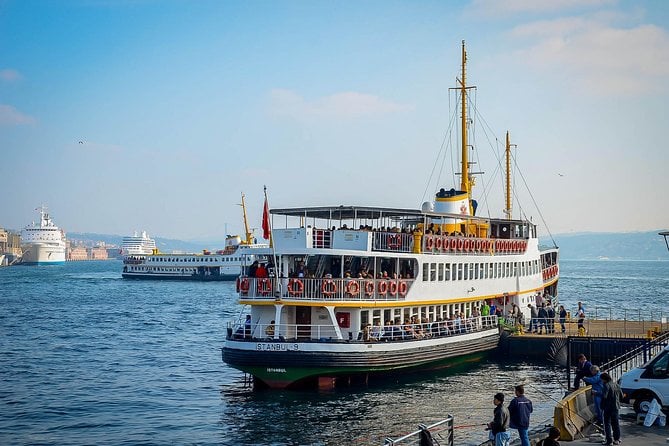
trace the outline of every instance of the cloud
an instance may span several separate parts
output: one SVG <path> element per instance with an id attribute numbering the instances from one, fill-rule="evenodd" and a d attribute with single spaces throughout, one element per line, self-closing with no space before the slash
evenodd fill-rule
<path id="1" fill-rule="evenodd" d="M 270 110 L 273 114 L 301 119 L 312 117 L 351 118 L 401 112 L 411 110 L 412 106 L 399 104 L 368 94 L 353 92 L 347 92 L 339 93 L 309 101 L 293 91 L 282 89 L 275 89 L 270 92 Z"/>
<path id="2" fill-rule="evenodd" d="M 20 112 L 13 107 L 9 105 L 0 104 L 0 125 L 5 126 L 13 126 L 33 124 L 37 121 L 33 117 L 26 115 Z"/>
<path id="3" fill-rule="evenodd" d="M 518 51 L 516 57 L 538 71 L 549 73 L 555 73 L 575 79 L 574 87 L 603 95 L 653 93 L 666 90 L 669 79 L 669 34 L 666 30 L 655 25 L 643 24 L 631 27 L 622 27 L 609 24 L 618 14 L 600 14 L 595 16 L 569 17 L 538 21 L 518 26 L 509 33 L 513 37 L 531 42 L 530 46 Z"/>
<path id="4" fill-rule="evenodd" d="M 618 0 L 552 0 L 548 1 L 534 0 L 473 0 L 468 6 L 465 13 L 474 16 L 491 18 L 496 17 L 532 13 L 530 14 L 549 13 L 553 13 L 563 11 L 597 7 L 607 5 L 615 4 Z"/>
<path id="5" fill-rule="evenodd" d="M 18 71 L 11 69 L 1 69 L 0 72 L 0 81 L 7 82 L 12 82 L 20 80 L 22 77 Z"/>

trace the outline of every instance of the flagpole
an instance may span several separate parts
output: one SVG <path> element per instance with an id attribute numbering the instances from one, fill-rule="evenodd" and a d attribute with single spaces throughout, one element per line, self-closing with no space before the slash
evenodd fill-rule
<path id="1" fill-rule="evenodd" d="M 275 277 L 277 280 L 277 286 L 279 283 L 279 276 L 280 266 L 278 263 L 275 250 L 273 245 L 272 228 L 272 223 L 269 217 L 269 208 L 267 190 L 266 185 L 264 185 L 264 195 L 265 201 L 263 213 L 263 229 L 266 223 L 269 230 L 269 245 L 272 251 L 272 255 L 274 263 L 275 269 Z"/>

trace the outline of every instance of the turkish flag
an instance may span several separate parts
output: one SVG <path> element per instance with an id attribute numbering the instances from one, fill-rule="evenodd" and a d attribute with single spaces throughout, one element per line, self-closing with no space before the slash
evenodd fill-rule
<path id="1" fill-rule="evenodd" d="M 263 237 L 264 239 L 269 240 L 271 235 L 270 230 L 269 212 L 269 208 L 267 198 L 266 196 L 265 198 L 262 223 Z"/>

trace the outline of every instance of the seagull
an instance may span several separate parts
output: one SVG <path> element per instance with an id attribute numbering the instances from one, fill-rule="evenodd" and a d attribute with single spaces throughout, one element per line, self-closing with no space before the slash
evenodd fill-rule
<path id="1" fill-rule="evenodd" d="M 564 175 L 560 173 L 558 173 L 558 176 L 563 177 Z"/>
<path id="2" fill-rule="evenodd" d="M 83 141 L 79 141 L 78 143 L 80 144 L 84 144 Z"/>

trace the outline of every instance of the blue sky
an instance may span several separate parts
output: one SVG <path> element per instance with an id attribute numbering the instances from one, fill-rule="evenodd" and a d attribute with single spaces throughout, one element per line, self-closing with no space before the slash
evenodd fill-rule
<path id="1" fill-rule="evenodd" d="M 669 153 L 664 132 L 669 122 L 669 3 L 658 1 L 573 0 L 445 1 L 139 1 L 86 0 L 56 1 L 0 1 L 0 213 L 0 226 L 18 229 L 35 220 L 35 207 L 47 204 L 56 223 L 67 231 L 124 234 L 145 228 L 151 235 L 187 239 L 220 239 L 223 234 L 241 232 L 240 193 L 245 192 L 252 227 L 260 227 L 264 183 L 273 207 L 350 204 L 416 208 L 440 186 L 451 188 L 453 148 L 448 143 L 444 170 L 438 157 L 444 140 L 452 141 L 449 125 L 456 98 L 449 91 L 459 74 L 461 41 L 467 40 L 469 82 L 476 86 L 476 107 L 491 130 L 478 123 L 475 133 L 475 170 L 485 171 L 474 192 L 484 215 L 501 216 L 503 195 L 496 155 L 506 130 L 510 130 L 516 158 L 514 209 L 543 226 L 542 217 L 551 232 L 652 230 L 669 226 Z M 430 176 L 436 161 L 441 177 Z"/>

